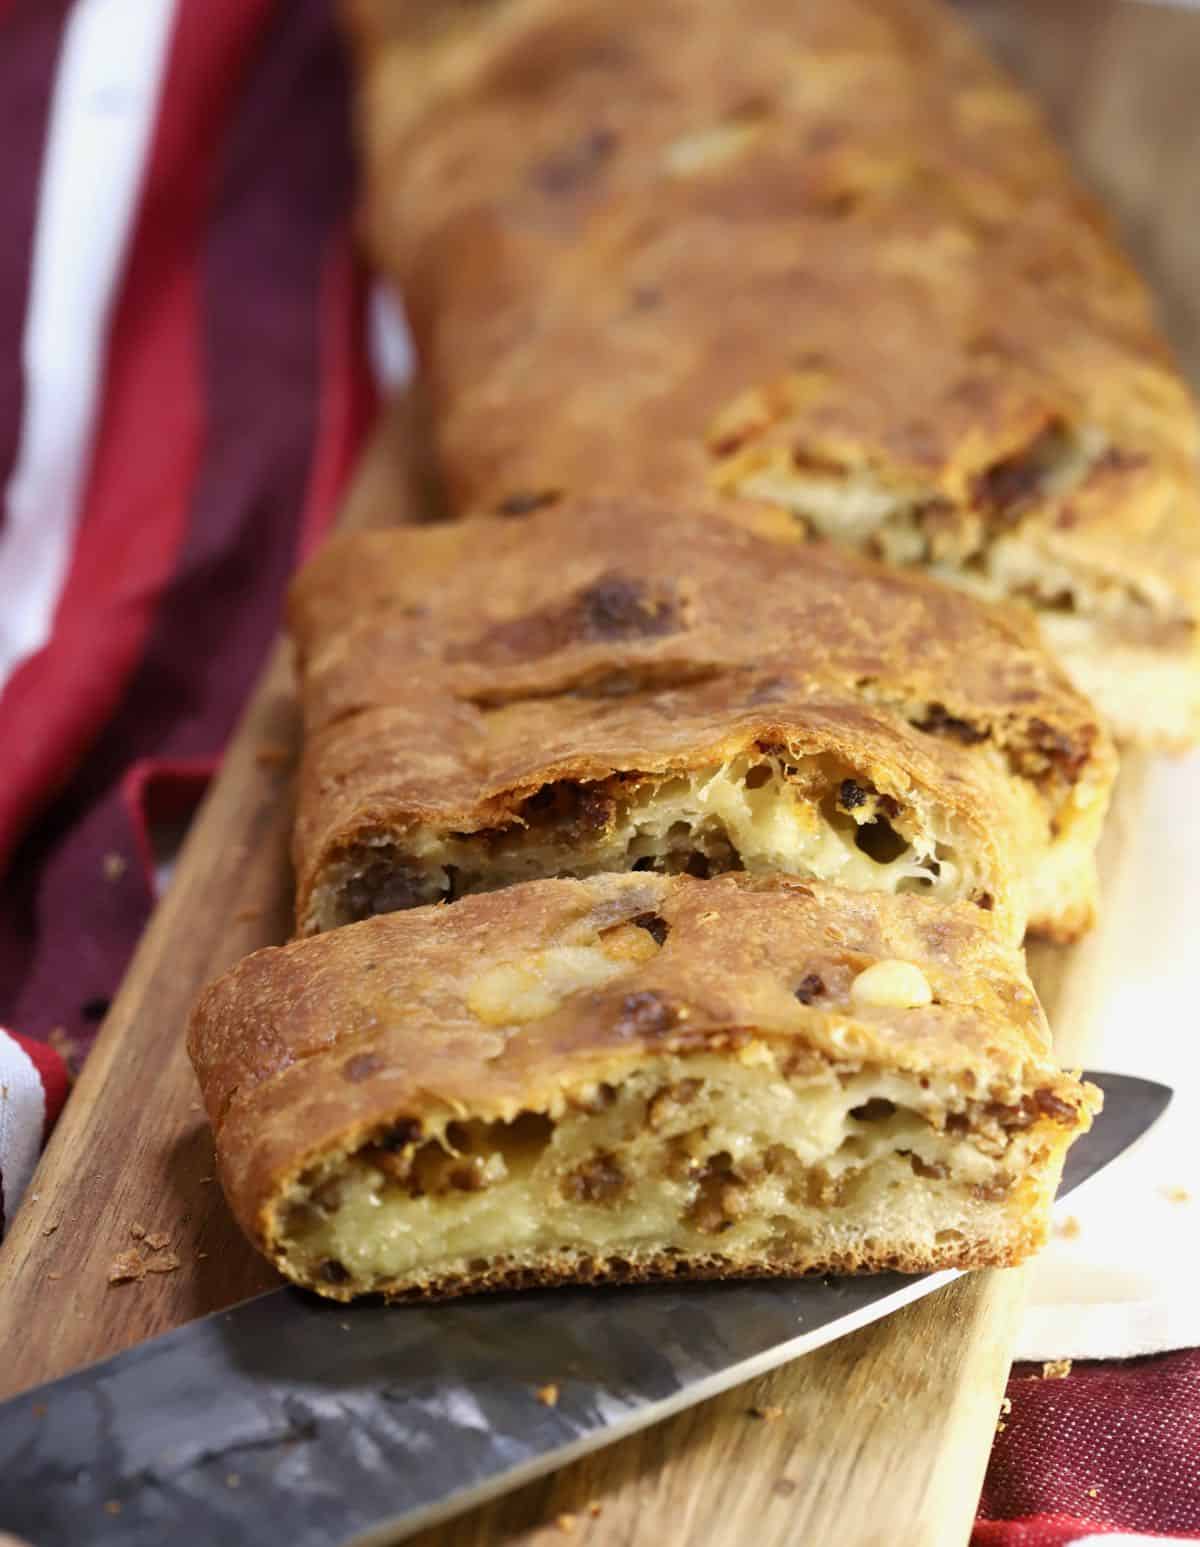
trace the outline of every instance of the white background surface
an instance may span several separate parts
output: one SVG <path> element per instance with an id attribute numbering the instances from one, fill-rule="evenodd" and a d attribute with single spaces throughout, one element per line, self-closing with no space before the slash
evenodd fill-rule
<path id="1" fill-rule="evenodd" d="M 1031 1298 L 1018 1349 L 1018 1358 L 1117 1357 L 1168 1348 L 1200 1345 L 1200 753 L 1178 761 L 1162 760 L 1154 765 L 1131 862 L 1120 873 L 1119 895 L 1103 899 L 1102 906 L 1120 911 L 1119 962 L 1105 965 L 1111 988 L 1094 1024 L 1087 1058 L 1092 1067 L 1150 1077 L 1173 1086 L 1177 1094 L 1166 1115 L 1139 1146 L 1061 1206 L 1080 1225 L 1077 1237 L 1056 1237 L 1035 1265 Z M 1172 1199 L 1181 1190 L 1189 1195 L 1185 1202 Z"/>

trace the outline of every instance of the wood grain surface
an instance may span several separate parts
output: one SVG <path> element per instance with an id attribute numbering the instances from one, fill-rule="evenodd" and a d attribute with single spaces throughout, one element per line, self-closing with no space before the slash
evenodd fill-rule
<path id="1" fill-rule="evenodd" d="M 0 1255 L 0 1395 L 8 1395 L 244 1296 L 275 1281 L 235 1231 L 212 1177 L 211 1147 L 182 1045 L 182 1028 L 197 987 L 250 949 L 284 938 L 288 905 L 287 835 L 297 730 L 287 657 L 281 646 L 274 653 L 158 909 Z M 1021 1273 L 974 1274 L 885 1322 L 582 1461 L 419 1539 L 423 1547 L 566 1540 L 602 1547 L 626 1543 L 838 1543 L 850 1547 L 929 1547 L 967 1542 L 1024 1294 Z M 1160 291 L 1173 338 L 1195 376 L 1200 360 L 1197 157 L 1200 153 L 1200 18 L 1112 0 L 973 0 L 969 5 L 1020 73 L 1040 91 L 1090 179 L 1112 204 L 1140 261 Z M 1134 840 L 1143 770 L 1127 765 L 1105 841 L 1104 874 L 1111 906 L 1098 932 L 1072 951 L 1038 950 L 1033 966 L 1066 1059 L 1084 1059 L 1090 1010 L 1137 912 L 1119 905 L 1122 858 Z M 371 445 L 346 505 L 348 525 L 379 524 L 412 517 L 410 418 L 397 408 Z M 119 1287 L 107 1284 L 112 1257 L 134 1247 L 132 1225 L 169 1236 L 179 1269 Z"/>
<path id="2" fill-rule="evenodd" d="M 0 1396 L 9 1395 L 278 1283 L 278 1277 L 241 1238 L 215 1181 L 211 1139 L 183 1042 L 185 1019 L 200 986 L 252 950 L 282 941 L 290 932 L 291 882 L 288 849 L 292 813 L 291 778 L 300 732 L 288 648 L 277 644 L 181 853 L 171 885 L 151 921 L 0 1253 Z M 412 407 L 406 400 L 393 407 L 361 464 L 341 518 L 345 526 L 383 525 L 411 518 L 420 507 L 413 485 Z M 109 1267 L 116 1255 L 137 1249 L 133 1227 L 168 1236 L 181 1267 L 129 1284 L 109 1286 Z"/>

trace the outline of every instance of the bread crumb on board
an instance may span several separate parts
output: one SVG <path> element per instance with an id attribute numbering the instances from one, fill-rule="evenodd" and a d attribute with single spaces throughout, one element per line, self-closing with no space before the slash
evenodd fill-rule
<path id="1" fill-rule="evenodd" d="M 1164 1185 L 1160 1190 L 1162 1195 L 1167 1201 L 1178 1204 L 1182 1204 L 1191 1201 L 1191 1194 L 1187 1188 L 1179 1185 Z"/>
<path id="2" fill-rule="evenodd" d="M 108 1281 L 111 1285 L 137 1281 L 144 1277 L 146 1271 L 145 1260 L 141 1253 L 135 1249 L 114 1254 L 109 1266 Z"/>
<path id="3" fill-rule="evenodd" d="M 1072 1215 L 1067 1217 L 1055 1226 L 1055 1234 L 1062 1239 L 1073 1239 L 1079 1237 L 1081 1233 L 1081 1226 L 1077 1217 Z"/>
<path id="4" fill-rule="evenodd" d="M 109 1263 L 108 1280 L 110 1285 L 141 1281 L 147 1274 L 164 1274 L 176 1271 L 181 1265 L 181 1260 L 177 1253 L 168 1249 L 171 1237 L 165 1232 L 147 1233 L 144 1226 L 136 1222 L 129 1226 L 131 1235 L 138 1244 L 133 1248 L 117 1253 Z"/>
<path id="5" fill-rule="evenodd" d="M 118 852 L 107 852 L 103 858 L 103 874 L 105 879 L 110 882 L 115 882 L 121 879 L 128 869 L 128 860 Z"/>
<path id="6" fill-rule="evenodd" d="M 780 1406 L 774 1405 L 757 1405 L 749 1408 L 749 1415 L 757 1419 L 769 1422 L 774 1421 L 783 1416 L 784 1409 Z"/>
<path id="7" fill-rule="evenodd" d="M 549 1383 L 536 1390 L 535 1394 L 537 1401 L 543 1405 L 551 1408 L 557 1405 L 559 1397 L 559 1386 L 554 1383 Z"/>
<path id="8" fill-rule="evenodd" d="M 569 1534 L 573 1532 L 576 1524 L 577 1518 L 574 1514 L 567 1512 L 562 1512 L 556 1518 L 556 1523 L 558 1530 L 564 1534 Z"/>
<path id="9" fill-rule="evenodd" d="M 1072 1360 L 1068 1358 L 1059 1360 L 1045 1361 L 1042 1366 L 1042 1379 L 1064 1379 L 1070 1375 L 1072 1367 Z"/>

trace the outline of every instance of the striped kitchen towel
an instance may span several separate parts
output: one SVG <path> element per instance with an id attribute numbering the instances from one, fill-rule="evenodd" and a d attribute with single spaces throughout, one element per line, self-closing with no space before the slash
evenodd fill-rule
<path id="1" fill-rule="evenodd" d="M 62 1055 L 82 1061 L 149 914 L 149 824 L 198 797 L 275 631 L 286 576 L 326 528 L 372 409 L 361 282 L 350 233 L 354 181 L 344 59 L 329 5 L 313 0 L 0 0 L 0 490 L 0 745 L 0 1018 L 26 1040 L 0 1043 L 0 1168 L 9 1219 L 59 1095 L 29 1076 L 31 1057 L 63 1086 Z"/>
<path id="2" fill-rule="evenodd" d="M 42 1144 L 65 1100 L 68 1086 L 67 1068 L 56 1049 L 0 1027 L 0 1233 L 31 1178 Z"/>

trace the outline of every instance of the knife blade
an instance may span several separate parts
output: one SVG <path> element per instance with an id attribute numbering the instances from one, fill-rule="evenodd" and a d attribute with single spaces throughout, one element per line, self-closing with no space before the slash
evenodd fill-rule
<path id="1" fill-rule="evenodd" d="M 424 1307 L 338 1306 L 288 1287 L 259 1296 L 0 1404 L 0 1526 L 42 1547 L 160 1543 L 176 1532 L 188 1544 L 230 1547 L 285 1539 L 290 1547 L 377 1546 L 426 1527 L 879 1319 L 959 1276 L 948 1273 L 539 1291 Z M 1157 1120 L 1172 1098 L 1168 1087 L 1130 1076 L 1092 1073 L 1105 1094 L 1104 1113 L 1069 1153 L 1059 1196 L 1075 1189 L 1126 1150 Z M 559 1388 L 553 1407 L 536 1395 L 548 1383 Z"/>

